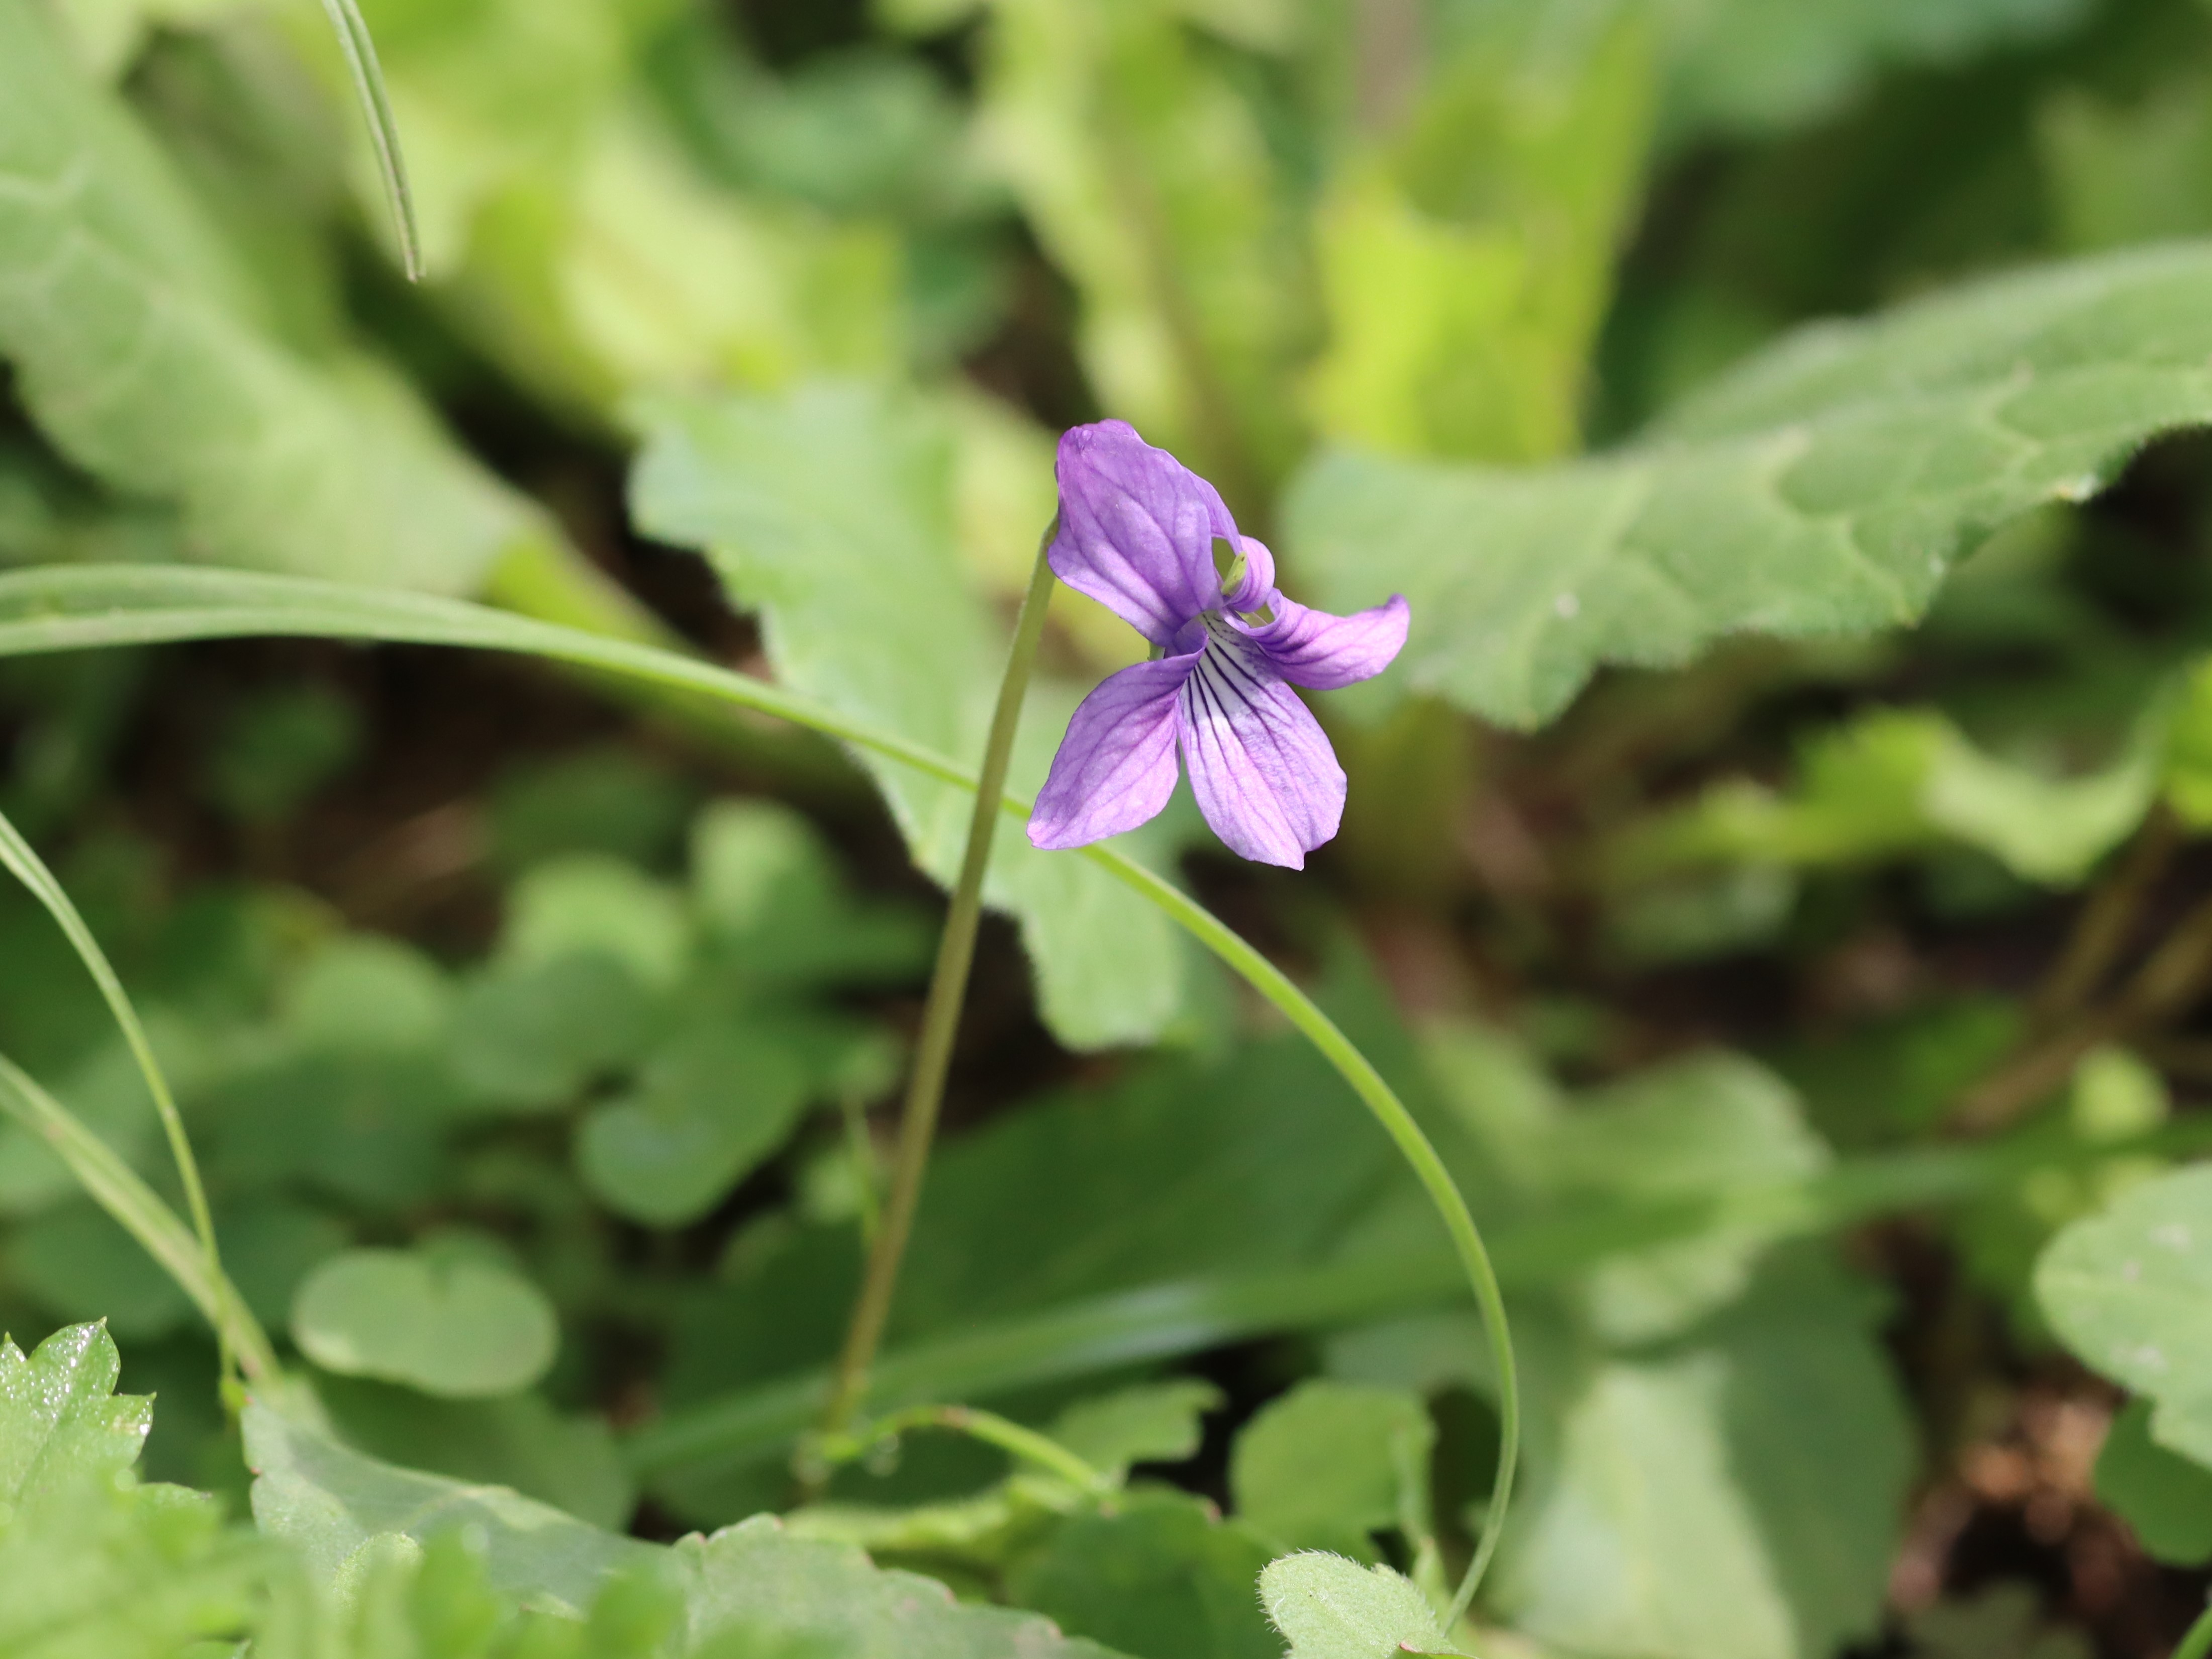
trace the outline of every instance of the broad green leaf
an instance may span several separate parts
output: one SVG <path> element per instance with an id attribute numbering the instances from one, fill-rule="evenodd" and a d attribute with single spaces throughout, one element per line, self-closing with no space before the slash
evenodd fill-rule
<path id="1" fill-rule="evenodd" d="M 477 1398 L 508 1394 L 538 1381 L 553 1361 L 559 1340 L 555 1314 L 541 1291 L 511 1270 L 472 1257 L 386 1249 L 357 1249 L 331 1259 L 317 1267 L 295 1294 L 291 1321 L 295 1340 L 314 1363 L 342 1375 L 386 1379 L 447 1398 Z"/>
<path id="2" fill-rule="evenodd" d="M 256 1404 L 245 1415 L 248 1456 L 258 1473 L 252 1503 L 261 1528 L 300 1548 L 318 1577 L 326 1581 L 380 1541 L 397 1537 L 420 1544 L 461 1530 L 480 1547 L 487 1581 L 499 1593 L 574 1613 L 592 1607 L 617 1575 L 633 1575 L 673 1588 L 681 1601 L 680 1626 L 693 1644 L 756 1642 L 764 1652 L 831 1652 L 844 1659 L 1112 1659 L 1104 1648 L 1062 1639 L 1034 1614 L 957 1604 L 942 1586 L 909 1574 L 878 1571 L 857 1548 L 790 1536 L 774 1517 L 763 1516 L 705 1539 L 695 1536 L 672 1549 L 602 1531 L 500 1487 L 471 1486 L 377 1462 Z"/>
<path id="3" fill-rule="evenodd" d="M 447 1529 L 480 1529 L 490 1583 L 503 1593 L 541 1597 L 573 1611 L 589 1607 L 604 1581 L 618 1571 L 652 1567 L 661 1556 L 656 1547 L 606 1532 L 500 1486 L 474 1486 L 384 1463 L 356 1451 L 259 1402 L 244 1413 L 246 1458 L 256 1476 L 252 1494 L 253 1516 L 263 1530 L 300 1549 L 317 1580 L 327 1582 L 371 1540 L 397 1533 L 422 1541 Z"/>
<path id="4" fill-rule="evenodd" d="M 1290 1644 L 1288 1659 L 1394 1659 L 1400 1654 L 1451 1655 L 1459 1652 L 1442 1631 L 1436 1611 L 1410 1581 L 1384 1566 L 1368 1568 L 1338 1556 L 1309 1551 L 1271 1562 L 1261 1577 L 1261 1595 L 1269 1618 Z"/>
<path id="5" fill-rule="evenodd" d="M 31 1497 L 86 1477 L 112 1478 L 132 1468 L 151 1424 L 151 1399 L 114 1395 L 121 1363 L 112 1340 L 100 1323 L 71 1327 L 47 1337 L 27 1358 L 12 1341 L 0 1338 L 0 1504 L 20 1505 Z"/>
<path id="6" fill-rule="evenodd" d="M 354 933 L 332 939 L 298 964 L 283 988 L 279 1018 L 287 1035 L 307 1048 L 337 1053 L 421 1053 L 434 1048 L 447 1036 L 456 994 L 439 963 L 415 947 L 384 936 Z"/>
<path id="7" fill-rule="evenodd" d="M 1202 1440 L 1201 1417 L 1226 1403 L 1217 1387 L 1197 1378 L 1176 1378 L 1164 1382 L 1139 1385 L 1079 1401 L 1062 1411 L 1051 1427 L 1051 1437 L 1095 1468 L 1119 1479 L 1134 1463 L 1180 1463 L 1196 1455 Z"/>
<path id="8" fill-rule="evenodd" d="M 1878 1623 L 1911 1466 L 1907 1422 L 1872 1327 L 1878 1310 L 1832 1271 L 1779 1273 L 1735 1309 L 1673 1344 L 1620 1357 L 1585 1354 L 1546 1386 L 1528 1389 L 1540 1420 L 1532 1424 L 1532 1480 L 1508 1529 L 1489 1597 L 1513 1624 L 1544 1643 L 1579 1653 L 1635 1659 L 1821 1659 Z"/>
<path id="9" fill-rule="evenodd" d="M 2212 1467 L 2212 1167 L 2197 1166 L 2167 1174 L 2129 1188 L 2101 1212 L 2071 1224 L 2053 1240 L 2035 1266 L 2036 1301 L 2062 1340 L 2086 1364 L 2154 1402 L 2150 1433 L 2158 1443 Z"/>
<path id="10" fill-rule="evenodd" d="M 1085 365 L 1108 407 L 1214 480 L 1239 510 L 1256 511 L 1263 489 L 1295 459 L 1300 438 L 1283 380 L 1304 354 L 1315 327 L 1310 274 L 1286 179 L 1280 176 L 1260 118 L 1216 58 L 1196 49 L 1172 7 L 1158 0 L 994 0 L 982 110 L 984 139 L 1051 256 L 1074 283 L 1083 302 L 1079 338 Z"/>
<path id="11" fill-rule="evenodd" d="M 678 1033 L 647 1058 L 635 1089 L 593 1109 L 579 1130 L 575 1152 L 579 1172 L 592 1192 L 619 1214 L 655 1226 L 678 1226 L 697 1219 L 713 1209 L 743 1177 L 785 1142 L 815 1091 L 805 1056 L 767 1022 L 748 1025 L 724 1020 Z"/>
<path id="12" fill-rule="evenodd" d="M 1202 1501 L 1180 1492 L 1146 1492 L 1122 1499 L 1111 1511 L 1081 1515 L 1066 1521 L 1042 1549 L 1018 1565 L 1009 1577 L 1012 1599 L 1050 1617 L 1061 1628 L 1141 1659 L 1279 1659 L 1280 1646 L 1261 1610 L 1254 1589 L 1271 1555 L 1267 1540 L 1254 1528 L 1217 1518 Z"/>
<path id="13" fill-rule="evenodd" d="M 2212 1470 L 2158 1444 L 2151 1433 L 2153 1409 L 2148 1401 L 2130 1401 L 2113 1419 L 2096 1462 L 2094 1481 L 2098 1498 L 2130 1524 L 2146 1552 L 2160 1562 L 2177 1566 L 2196 1566 L 2212 1558 Z"/>
<path id="14" fill-rule="evenodd" d="M 473 586 L 504 550 L 546 533 L 531 510 L 448 444 L 405 388 L 366 358 L 309 361 L 272 336 L 258 300 L 183 184 L 118 99 L 70 62 L 33 0 L 0 0 L 0 354 L 14 364 L 17 392 L 40 427 L 72 460 L 124 494 L 176 502 L 191 555 L 210 561 L 457 591 Z"/>
<path id="15" fill-rule="evenodd" d="M 1364 1560 L 1376 1556 L 1370 1533 L 1396 1526 L 1417 1541 L 1428 1534 L 1428 1466 L 1436 1433 L 1425 1404 L 1410 1392 L 1321 1378 L 1309 1380 L 1264 1408 L 1239 1433 L 1231 1455 L 1231 1480 L 1237 1517 L 1281 1547 L 1322 1550 Z"/>
<path id="16" fill-rule="evenodd" d="M 858 386 L 813 384 L 779 400 L 743 398 L 662 407 L 653 414 L 655 434 L 633 483 L 633 508 L 642 529 L 665 540 L 706 547 L 735 599 L 763 615 L 768 653 L 784 684 L 951 755 L 979 753 L 1003 663 L 1004 635 L 967 580 L 951 543 L 949 450 L 923 408 Z M 1010 825 L 997 834 L 988 896 L 1020 918 L 1047 1024 L 1072 1047 L 1095 1048 L 1156 1038 L 1180 1007 L 1183 975 L 1181 951 L 1164 919 L 1075 860 L 1037 852 Z M 965 844 L 969 796 L 869 760 L 919 865 L 948 883 Z M 1010 786 L 1027 790 L 1042 781 L 1066 708 L 1042 688 L 1031 693 Z"/>
<path id="17" fill-rule="evenodd" d="M 1340 164 L 1317 212 L 1315 234 L 1330 344 L 1311 370 L 1307 400 L 1324 438 L 1388 453 L 1503 462 L 1548 459 L 1574 447 L 1589 350 L 1609 293 L 1616 247 L 1634 203 L 1651 100 L 1650 32 L 1626 8 L 1562 41 L 1533 6 L 1496 8 L 1504 24 L 1470 39 L 1441 69 L 1394 141 Z"/>
<path id="18" fill-rule="evenodd" d="M 1400 461 L 1340 452 L 1321 459 L 1293 486 L 1285 520 L 1308 602 L 1350 611 L 1397 589 L 1412 600 L 1413 631 L 1405 655 L 1372 698 L 1433 692 L 1490 720 L 1528 727 L 1557 714 L 1601 663 L 1678 665 L 1725 633 L 1829 634 L 1911 623 L 1922 615 L 1953 562 L 1991 530 L 2041 502 L 2093 495 L 2148 438 L 2212 416 L 2212 247 L 2192 244 L 2133 252 L 1982 281 L 1863 321 L 1815 326 L 1761 354 L 1621 451 L 1522 473 Z"/>
<path id="19" fill-rule="evenodd" d="M 315 1391 L 339 1435 L 354 1449 L 418 1469 L 472 1482 L 507 1486 L 597 1526 L 619 1531 L 627 1525 L 636 1492 L 605 1423 L 595 1416 L 563 1416 L 535 1393 L 480 1401 L 434 1400 L 411 1389 L 361 1380 L 325 1376 L 316 1378 Z"/>

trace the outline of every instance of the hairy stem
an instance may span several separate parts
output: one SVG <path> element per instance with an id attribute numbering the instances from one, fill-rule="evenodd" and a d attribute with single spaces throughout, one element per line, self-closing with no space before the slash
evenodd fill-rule
<path id="1" fill-rule="evenodd" d="M 1044 623 L 1054 578 L 1047 555 L 1054 530 L 1047 531 L 1022 607 L 988 736 L 962 867 L 952 892 L 927 997 L 904 1106 L 889 1192 L 872 1247 L 823 1421 L 825 1435 L 842 1434 L 864 1397 L 917 1210 L 970 974 L 993 837 L 1000 818 L 1012 748 Z"/>

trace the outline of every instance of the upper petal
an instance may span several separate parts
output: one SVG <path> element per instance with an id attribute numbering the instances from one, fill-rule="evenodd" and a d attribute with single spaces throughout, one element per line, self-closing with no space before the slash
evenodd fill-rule
<path id="1" fill-rule="evenodd" d="M 1216 632 L 1184 684 L 1178 700 L 1182 750 L 1198 803 L 1209 824 L 1231 850 L 1249 860 L 1302 869 L 1304 854 L 1336 835 L 1346 797 L 1346 778 L 1317 721 L 1286 684 L 1272 673 L 1262 654 L 1237 636 Z"/>
<path id="2" fill-rule="evenodd" d="M 1060 502 L 1060 526 L 1048 554 L 1052 569 L 1066 584 L 1105 605 L 1156 644 L 1167 645 L 1182 625 L 1221 602 L 1212 546 L 1217 536 L 1236 543 L 1237 527 L 1215 489 L 1164 451 L 1146 444 L 1128 423 L 1115 419 L 1069 429 L 1060 440 L 1056 466 Z"/>
<path id="3" fill-rule="evenodd" d="M 1132 665 L 1109 677 L 1087 696 L 1073 714 L 1029 822 L 1029 839 L 1040 848 L 1056 849 L 1083 846 L 1147 822 L 1163 810 L 1172 793 L 1176 777 L 1177 695 L 1198 659 L 1194 653 Z"/>
<path id="4" fill-rule="evenodd" d="M 1262 624 L 1235 623 L 1246 638 L 1262 653 L 1275 672 L 1296 684 L 1320 690 L 1337 689 L 1374 677 L 1389 666 L 1402 648 L 1407 635 L 1410 607 L 1401 595 L 1383 605 L 1346 617 L 1299 605 L 1276 594 L 1270 604 L 1274 620 Z"/>

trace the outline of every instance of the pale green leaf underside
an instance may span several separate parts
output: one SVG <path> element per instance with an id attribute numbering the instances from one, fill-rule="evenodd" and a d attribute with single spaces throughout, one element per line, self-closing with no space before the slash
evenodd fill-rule
<path id="1" fill-rule="evenodd" d="M 1644 439 L 1613 453 L 1553 467 L 1518 472 L 1334 453 L 1318 460 L 1294 487 L 1285 515 L 1306 599 L 1344 611 L 1403 591 L 1413 604 L 1413 635 L 1388 687 L 1437 694 L 1490 720 L 1527 728 L 1556 715 L 1601 664 L 1677 666 L 1727 633 L 1836 634 L 1906 624 L 1920 617 L 1954 562 L 1996 526 L 2042 501 L 2084 499 L 2106 485 L 2139 446 L 2160 433 L 2212 421 L 2212 245 L 2192 242 L 2059 265 L 1970 285 L 1866 321 L 1814 326 L 1786 339 L 1686 405 Z"/>
<path id="2" fill-rule="evenodd" d="M 40 427 L 75 461 L 122 493 L 176 504 L 192 553 L 213 562 L 462 591 L 473 586 L 501 550 L 536 527 L 527 507 L 441 437 L 428 413 L 396 380 L 364 358 L 310 361 L 263 325 L 256 296 L 191 194 L 118 97 L 79 71 L 31 0 L 0 0 L 0 357 L 14 364 L 19 393 Z"/>
<path id="3" fill-rule="evenodd" d="M 257 1474 L 252 1507 L 261 1528 L 300 1548 L 321 1578 L 332 1577 L 375 1540 L 400 1534 L 418 1542 L 463 1528 L 478 1540 L 493 1586 L 532 1601 L 578 1610 L 589 1607 L 611 1575 L 639 1570 L 662 1577 L 680 1590 L 694 1643 L 745 1632 L 768 1653 L 828 1652 L 847 1659 L 1114 1659 L 1108 1649 L 1062 1638 L 1034 1613 L 958 1605 L 941 1584 L 910 1574 L 878 1571 L 858 1548 L 792 1536 L 774 1516 L 763 1516 L 669 1548 L 605 1532 L 500 1486 L 471 1486 L 385 1464 L 350 1450 L 258 1404 L 245 1414 L 248 1457 Z"/>

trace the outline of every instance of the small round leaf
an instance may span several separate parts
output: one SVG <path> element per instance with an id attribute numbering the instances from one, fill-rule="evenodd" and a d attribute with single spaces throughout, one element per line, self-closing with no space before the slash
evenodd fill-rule
<path id="1" fill-rule="evenodd" d="M 292 1334 L 307 1357 L 328 1371 L 401 1382 L 433 1395 L 456 1399 L 510 1394 L 536 1382 L 552 1364 L 559 1338 L 553 1308 L 537 1287 L 511 1270 L 483 1259 L 390 1249 L 349 1250 L 323 1263 L 301 1284 L 292 1306 Z"/>

